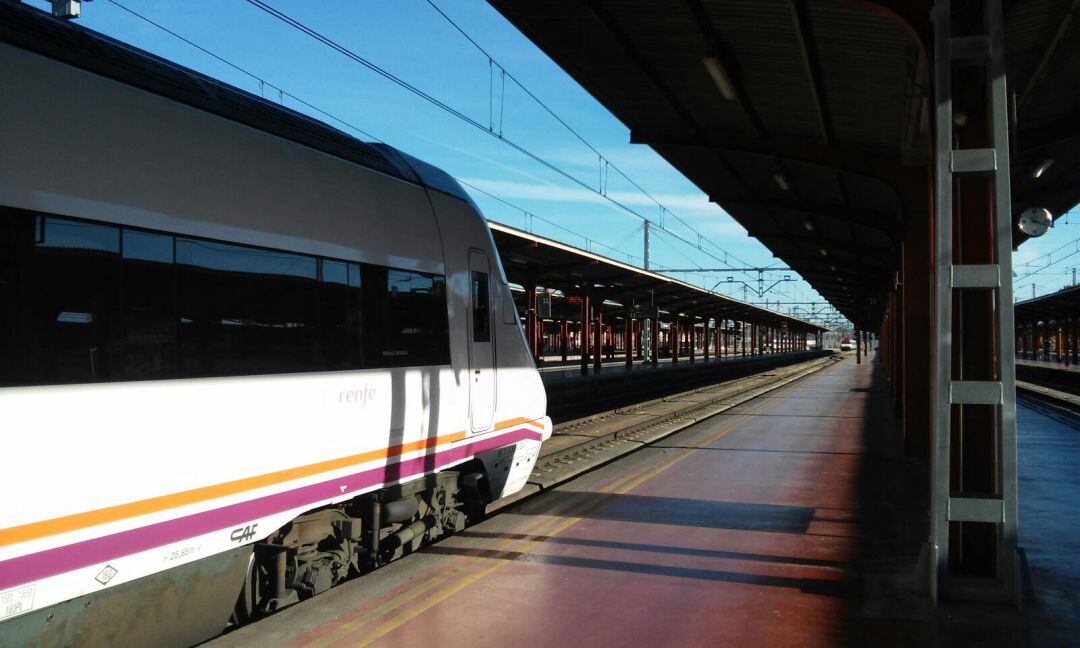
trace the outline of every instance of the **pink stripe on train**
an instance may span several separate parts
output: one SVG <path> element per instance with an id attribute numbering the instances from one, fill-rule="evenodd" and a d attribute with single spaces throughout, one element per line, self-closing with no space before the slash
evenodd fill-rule
<path id="1" fill-rule="evenodd" d="M 195 514 L 10 559 L 0 562 L 0 590 L 53 576 L 219 530 L 228 529 L 259 518 L 294 509 L 313 506 L 339 496 L 344 492 L 356 492 L 383 484 L 386 480 L 395 481 L 423 474 L 483 452 L 506 446 L 522 440 L 542 440 L 542 434 L 530 428 L 518 428 L 509 432 L 440 452 L 390 464 L 351 475 Z"/>

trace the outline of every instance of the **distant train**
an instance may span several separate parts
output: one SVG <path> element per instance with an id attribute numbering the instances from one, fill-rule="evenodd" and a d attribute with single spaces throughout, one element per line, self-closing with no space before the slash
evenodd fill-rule
<path id="1" fill-rule="evenodd" d="M 445 173 L 386 146 L 362 143 L 310 118 L 25 6 L 0 0 L 0 383 L 0 417 L 4 459 L 0 485 L 0 645 L 187 645 L 331 587 L 350 575 L 363 573 L 482 516 L 486 503 L 522 488 L 551 429 L 544 390 L 526 346 L 505 276 L 484 219 L 459 185 Z"/>

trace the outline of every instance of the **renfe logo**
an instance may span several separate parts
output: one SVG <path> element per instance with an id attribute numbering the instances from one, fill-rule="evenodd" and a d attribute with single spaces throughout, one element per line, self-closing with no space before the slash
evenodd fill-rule
<path id="1" fill-rule="evenodd" d="M 339 393 L 339 403 L 357 403 L 364 406 L 374 399 L 376 395 L 376 388 L 367 384 L 365 384 L 361 389 L 343 391 Z"/>

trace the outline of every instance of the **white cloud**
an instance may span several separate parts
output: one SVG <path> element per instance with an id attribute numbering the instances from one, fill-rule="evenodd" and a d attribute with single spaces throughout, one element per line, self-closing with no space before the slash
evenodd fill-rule
<path id="1" fill-rule="evenodd" d="M 562 186 L 547 182 L 523 182 L 470 177 L 461 179 L 507 200 L 524 199 L 557 202 L 574 202 L 604 204 L 611 204 L 605 198 L 594 191 L 583 187 L 574 187 Z M 704 212 L 711 216 L 724 216 L 723 210 L 708 201 L 707 197 L 701 193 L 662 193 L 652 194 L 654 201 L 640 191 L 610 191 L 606 194 L 610 199 L 633 208 L 647 216 L 659 216 L 659 208 L 655 202 L 661 203 L 667 209 L 677 214 L 687 211 Z M 650 213 L 649 208 L 656 210 Z"/>

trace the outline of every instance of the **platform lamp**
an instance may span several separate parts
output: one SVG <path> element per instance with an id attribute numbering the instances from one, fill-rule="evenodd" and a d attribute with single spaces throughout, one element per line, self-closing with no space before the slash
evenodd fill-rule
<path id="1" fill-rule="evenodd" d="M 67 20 L 81 17 L 81 4 L 83 0 L 52 0 L 51 5 L 52 16 Z"/>

